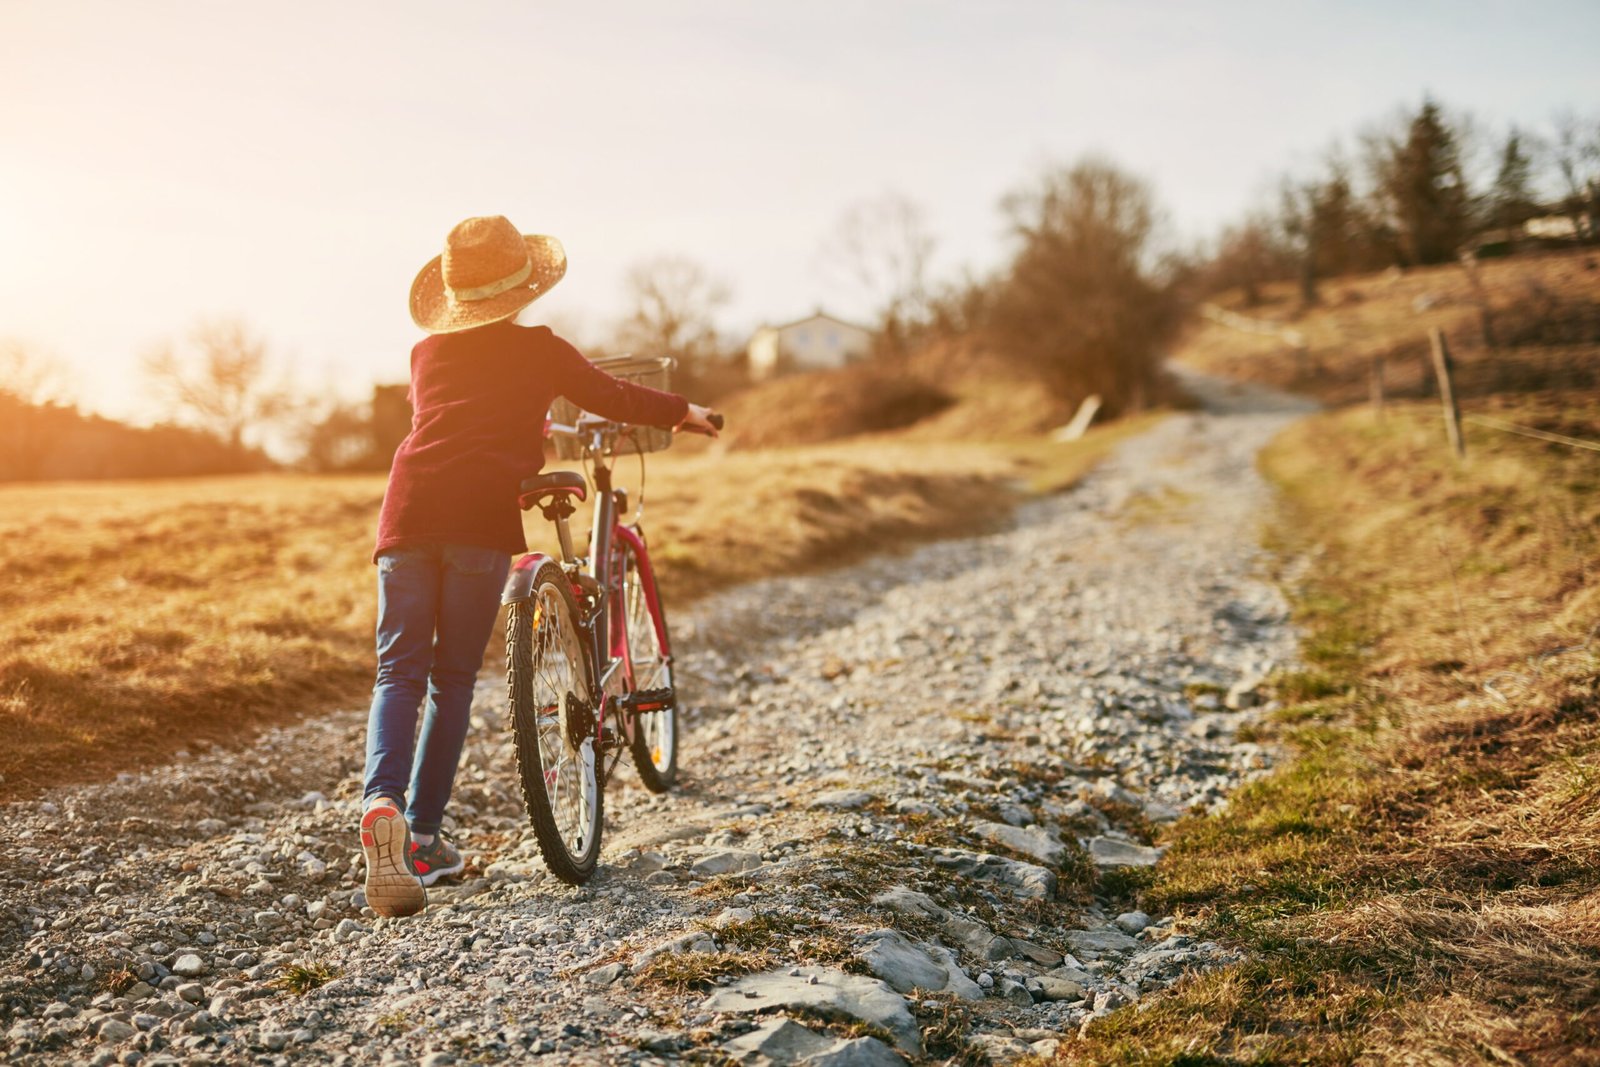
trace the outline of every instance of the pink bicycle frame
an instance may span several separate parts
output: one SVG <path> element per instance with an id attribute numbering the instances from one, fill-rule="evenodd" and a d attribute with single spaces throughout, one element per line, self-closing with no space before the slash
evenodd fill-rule
<path id="1" fill-rule="evenodd" d="M 663 621 L 663 613 L 646 543 L 640 533 L 634 528 L 618 523 L 613 526 L 613 544 L 626 544 L 635 557 L 658 643 L 664 657 L 670 658 L 671 652 L 667 633 Z M 632 669 L 626 642 L 626 624 L 624 620 L 618 625 L 612 625 L 610 654 L 615 659 L 622 659 L 626 662 L 630 681 Z M 622 574 L 619 568 L 613 579 L 613 602 L 621 612 L 626 610 L 620 598 Z"/>

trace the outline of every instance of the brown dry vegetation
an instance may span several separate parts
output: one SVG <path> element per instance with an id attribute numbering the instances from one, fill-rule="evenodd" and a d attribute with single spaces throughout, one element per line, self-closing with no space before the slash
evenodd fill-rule
<path id="1" fill-rule="evenodd" d="M 1025 374 L 1015 361 L 1004 358 L 978 341 L 964 339 L 935 341 L 905 357 L 782 378 L 757 385 L 729 399 L 727 445 L 734 450 L 814 443 L 867 433 L 896 430 L 906 439 L 925 441 L 995 441 L 1044 432 L 1069 422 L 1076 409 L 1052 392 L 1038 376 Z M 1147 398 L 1152 405 L 1173 406 L 1183 399 L 1168 385 L 1162 395 Z"/>
<path id="2" fill-rule="evenodd" d="M 1468 426 L 1466 463 L 1449 456 L 1434 401 L 1324 415 L 1292 428 L 1263 459 L 1286 496 L 1279 534 L 1286 559 L 1308 553 L 1309 571 L 1293 583 L 1307 669 L 1279 677 L 1275 732 L 1293 756 L 1276 773 L 1243 789 L 1222 817 L 1188 819 L 1167 832 L 1170 856 L 1139 892 L 1148 905 L 1176 910 L 1201 931 L 1245 947 L 1249 962 L 1182 982 L 1174 994 L 1097 1023 L 1062 1054 L 1087 1063 L 1309 1062 L 1600 1063 L 1600 634 L 1600 455 Z M 1600 440 L 1599 344 L 1573 350 L 1587 372 L 1475 395 L 1469 408 L 1499 410 L 1507 420 Z M 1531 346 L 1483 356 L 1477 372 L 1494 381 L 1496 359 L 1516 368 L 1538 364 L 1550 351 Z M 1590 273 L 1588 296 L 1573 288 L 1573 302 L 1593 301 L 1600 275 Z M 1302 327 L 1314 337 L 1325 325 L 1311 316 Z M 1540 661 L 1541 654 L 1585 644 L 1593 645 Z"/>
<path id="3" fill-rule="evenodd" d="M 25 795 L 47 786 L 127 769 L 172 751 L 243 735 L 292 713 L 356 699 L 370 683 L 371 577 L 365 565 L 382 484 L 378 480 L 258 476 L 177 481 L 15 486 L 0 489 L 0 728 L 7 742 L 0 756 L 0 797 Z"/>
<path id="4" fill-rule="evenodd" d="M 1279 336 L 1246 332 L 1197 317 L 1176 353 L 1181 362 L 1207 372 L 1303 392 L 1335 406 L 1366 400 L 1373 357 L 1383 357 L 1387 390 L 1392 396 L 1417 397 L 1433 390 L 1427 332 L 1438 326 L 1447 337 L 1461 373 L 1461 391 L 1467 400 L 1549 389 L 1600 387 L 1593 345 L 1600 342 L 1600 252 L 1585 249 L 1483 261 L 1474 275 L 1457 265 L 1369 274 L 1329 280 L 1321 285 L 1321 303 L 1309 309 L 1299 306 L 1297 285 L 1285 281 L 1264 287 L 1262 305 L 1247 308 L 1238 292 L 1218 298 L 1217 305 L 1266 324 L 1298 331 L 1306 341 L 1303 359 Z M 1485 345 L 1484 306 L 1495 347 Z"/>
<path id="5" fill-rule="evenodd" d="M 133 769 L 198 745 L 245 740 L 261 727 L 330 708 L 361 704 L 371 683 L 374 582 L 369 556 L 383 477 L 258 476 L 177 481 L 56 484 L 0 487 L 0 698 L 0 800 L 30 795 L 44 788 Z M 729 455 L 678 449 L 649 459 L 646 520 L 669 603 L 678 604 L 736 581 L 828 565 L 923 538 L 973 531 L 1002 518 L 1022 491 L 1069 485 L 1133 423 L 1067 446 L 1025 441 L 975 448 L 931 447 L 868 437 L 856 443 Z M 552 549 L 548 525 L 535 512 L 527 523 L 531 544 Z M 637 483 L 635 463 L 619 463 L 621 484 Z"/>

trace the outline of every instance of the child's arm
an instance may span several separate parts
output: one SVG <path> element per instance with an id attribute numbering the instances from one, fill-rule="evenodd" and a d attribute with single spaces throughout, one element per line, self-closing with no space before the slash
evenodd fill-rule
<path id="1" fill-rule="evenodd" d="M 550 367 L 557 392 L 586 410 L 610 419 L 632 424 L 674 429 L 691 420 L 692 407 L 684 397 L 614 378 L 591 363 L 570 344 L 551 334 L 553 357 Z"/>

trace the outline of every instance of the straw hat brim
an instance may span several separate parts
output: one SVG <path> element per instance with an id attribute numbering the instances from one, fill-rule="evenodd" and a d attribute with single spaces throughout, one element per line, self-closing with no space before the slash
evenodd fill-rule
<path id="1" fill-rule="evenodd" d="M 459 332 L 512 317 L 559 282 L 565 273 L 567 262 L 563 247 L 558 240 L 549 236 L 524 234 L 523 238 L 531 260 L 531 271 L 526 281 L 507 291 L 485 299 L 469 301 L 454 300 L 445 286 L 442 275 L 442 256 L 435 256 L 416 276 L 410 291 L 410 312 L 415 323 L 430 334 Z"/>

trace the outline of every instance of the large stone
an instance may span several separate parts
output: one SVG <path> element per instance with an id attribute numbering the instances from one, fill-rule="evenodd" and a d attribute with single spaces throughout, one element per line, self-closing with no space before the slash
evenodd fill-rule
<path id="1" fill-rule="evenodd" d="M 1058 966 L 1062 963 L 1064 958 L 1062 954 L 1054 949 L 1018 938 L 1014 937 L 1009 939 L 1020 957 L 1045 967 L 1053 967 Z"/>
<path id="2" fill-rule="evenodd" d="M 981 999 L 983 992 L 962 970 L 952 954 L 942 947 L 919 943 L 892 929 L 882 929 L 863 935 L 864 950 L 861 956 L 869 970 L 900 993 L 907 993 L 920 989 L 935 992 L 948 992 L 964 999 Z"/>
<path id="3" fill-rule="evenodd" d="M 1250 676 L 1241 679 L 1229 687 L 1223 702 L 1225 707 L 1235 711 L 1248 709 L 1258 706 L 1263 702 L 1260 690 L 1265 683 L 1265 679 L 1259 676 Z"/>
<path id="4" fill-rule="evenodd" d="M 1012 860 L 985 853 L 975 853 L 963 849 L 943 848 L 933 851 L 932 858 L 934 863 L 959 875 L 991 882 L 997 887 L 1019 898 L 1049 900 L 1054 898 L 1058 883 L 1056 874 L 1047 868 L 1021 861 Z"/>
<path id="5" fill-rule="evenodd" d="M 942 921 L 949 916 L 949 912 L 934 901 L 927 895 L 904 886 L 895 886 L 874 896 L 871 902 L 877 906 L 886 907 L 899 913 Z"/>
<path id="6" fill-rule="evenodd" d="M 1067 854 L 1067 846 L 1053 834 L 1038 825 L 1025 827 L 985 821 L 974 823 L 973 829 L 980 836 L 996 844 L 1039 860 L 1050 867 L 1058 867 Z"/>
<path id="7" fill-rule="evenodd" d="M 775 970 L 746 976 L 731 986 L 715 991 L 703 1004 L 702 1010 L 712 1012 L 745 1013 L 797 1008 L 848 1017 L 879 1026 L 894 1036 L 897 1046 L 913 1056 L 922 1054 L 920 1032 L 905 1000 L 882 981 L 817 967 L 800 967 L 791 971 Z"/>
<path id="8" fill-rule="evenodd" d="M 1082 958 L 1097 959 L 1109 955 L 1127 955 L 1141 948 L 1139 941 L 1110 926 L 1086 930 L 1068 931 L 1064 937 L 1074 954 Z"/>
<path id="9" fill-rule="evenodd" d="M 100 1026 L 97 1035 L 102 1043 L 118 1043 L 133 1037 L 137 1031 L 130 1023 L 117 1019 L 109 1019 Z"/>
<path id="10" fill-rule="evenodd" d="M 979 1000 L 985 996 L 985 991 L 962 970 L 956 955 L 951 950 L 939 945 L 929 945 L 924 948 L 936 962 L 941 964 L 945 969 L 947 977 L 943 991 L 967 1000 Z"/>
<path id="11" fill-rule="evenodd" d="M 1103 868 L 1126 867 L 1143 867 L 1154 866 L 1160 859 L 1163 850 L 1103 836 L 1097 836 L 1089 840 L 1086 846 L 1095 865 Z"/>
<path id="12" fill-rule="evenodd" d="M 925 816 L 935 818 L 945 818 L 947 814 L 945 810 L 929 802 L 913 798 L 901 798 L 895 802 L 894 809 L 898 814 Z"/>
<path id="13" fill-rule="evenodd" d="M 827 1048 L 834 1043 L 834 1039 L 814 1032 L 788 1018 L 777 1018 L 765 1022 L 754 1030 L 737 1037 L 722 1046 L 723 1050 L 736 1061 L 758 1067 L 768 1064 L 788 1065 Z"/>
<path id="14" fill-rule="evenodd" d="M 803 1067 L 905 1067 L 905 1061 L 888 1046 L 874 1037 L 865 1036 L 847 1040 L 842 1040 L 825 1050 L 803 1060 Z"/>
<path id="15" fill-rule="evenodd" d="M 1064 967 L 1037 977 L 1037 981 L 1044 999 L 1050 1001 L 1069 1001 L 1081 999 L 1092 994 L 1092 978 L 1088 973 L 1074 968 Z"/>
<path id="16" fill-rule="evenodd" d="M 628 968 L 626 964 L 619 962 L 613 962 L 590 971 L 584 976 L 584 980 L 591 984 L 605 986 L 611 985 L 628 972 Z"/>
<path id="17" fill-rule="evenodd" d="M 183 977 L 193 978 L 202 975 L 206 969 L 205 963 L 198 954 L 187 953 L 180 956 L 174 961 L 171 972 Z"/>
<path id="18" fill-rule="evenodd" d="M 839 789 L 824 792 L 817 795 L 809 801 L 808 807 L 843 811 L 860 809 L 875 799 L 872 793 L 856 789 Z"/>
<path id="19" fill-rule="evenodd" d="M 745 850 L 728 849 L 713 852 L 697 860 L 691 867 L 691 873 L 697 877 L 706 878 L 719 875 L 752 871 L 761 866 L 763 862 L 759 854 Z"/>
<path id="20" fill-rule="evenodd" d="M 1031 1008 L 1034 1004 L 1032 993 L 1024 985 L 1009 978 L 1000 978 L 995 987 L 995 994 L 1018 1008 Z"/>
<path id="21" fill-rule="evenodd" d="M 499 860 L 488 865 L 484 870 L 484 874 L 489 883 L 525 881 L 536 872 L 531 862 L 512 860 Z"/>
<path id="22" fill-rule="evenodd" d="M 987 1062 L 1002 1065 L 1008 1064 L 1032 1055 L 1033 1051 L 1031 1046 L 1018 1038 L 1003 1034 L 984 1033 L 973 1035 L 970 1039 L 971 1044 L 981 1051 Z"/>
<path id="23" fill-rule="evenodd" d="M 1008 939 L 998 935 L 981 923 L 958 916 L 950 916 L 942 926 L 942 933 L 971 955 L 987 963 L 1014 957 L 1017 951 Z"/>
<path id="24" fill-rule="evenodd" d="M 917 944 L 895 930 L 881 929 L 864 935 L 862 959 L 869 971 L 900 993 L 909 993 L 917 989 L 932 991 L 942 990 L 947 978 L 944 968 L 935 963 Z"/>
<path id="25" fill-rule="evenodd" d="M 1126 933 L 1137 934 L 1151 925 L 1151 917 L 1143 911 L 1130 911 L 1118 915 L 1114 920 L 1115 925 Z"/>

